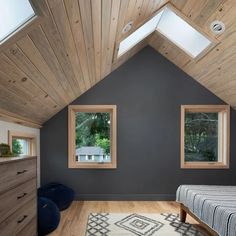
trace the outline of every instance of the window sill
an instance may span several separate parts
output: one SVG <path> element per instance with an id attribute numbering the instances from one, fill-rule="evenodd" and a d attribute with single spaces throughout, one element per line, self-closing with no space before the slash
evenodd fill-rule
<path id="1" fill-rule="evenodd" d="M 225 164 L 226 163 L 216 162 L 208 162 L 204 163 L 198 162 L 184 162 L 186 163 L 181 163 L 181 169 L 228 169 L 229 167 L 229 165 Z"/>
<path id="2" fill-rule="evenodd" d="M 88 169 L 115 169 L 117 168 L 116 163 L 88 163 L 90 162 L 84 163 L 76 163 L 72 162 L 74 163 L 69 163 L 69 168 L 73 168 Z"/>

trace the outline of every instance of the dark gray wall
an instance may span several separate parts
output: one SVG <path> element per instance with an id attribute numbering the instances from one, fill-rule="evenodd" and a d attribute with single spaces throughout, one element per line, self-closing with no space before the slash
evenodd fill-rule
<path id="1" fill-rule="evenodd" d="M 41 183 L 45 184 L 52 181 L 62 182 L 75 190 L 78 197 L 85 199 L 164 199 L 174 199 L 176 188 L 181 184 L 236 184 L 236 152 L 235 144 L 236 128 L 235 123 L 236 113 L 231 110 L 231 161 L 229 170 L 192 170 L 180 169 L 180 104 L 222 104 L 223 102 L 150 47 L 146 47 L 129 61 L 108 76 L 101 82 L 72 103 L 75 104 L 116 104 L 118 111 L 118 136 L 117 140 L 118 168 L 114 170 L 100 170 L 68 169 L 67 162 L 68 143 L 67 138 L 67 108 L 64 109 L 46 123 L 41 130 Z"/>

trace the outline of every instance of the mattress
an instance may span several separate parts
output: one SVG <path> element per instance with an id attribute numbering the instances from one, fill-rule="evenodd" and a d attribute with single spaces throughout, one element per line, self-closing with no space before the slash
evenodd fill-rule
<path id="1" fill-rule="evenodd" d="M 215 231 L 221 236 L 236 236 L 236 186 L 227 186 L 193 185 L 181 185 L 178 189 L 176 195 L 176 201 L 184 205 L 195 215 L 202 221 Z"/>

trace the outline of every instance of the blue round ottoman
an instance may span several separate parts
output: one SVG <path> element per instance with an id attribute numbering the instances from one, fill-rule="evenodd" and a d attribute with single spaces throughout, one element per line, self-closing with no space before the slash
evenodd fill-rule
<path id="1" fill-rule="evenodd" d="M 50 183 L 43 186 L 38 189 L 38 196 L 40 197 L 44 197 L 48 198 L 54 202 L 56 204 L 60 211 L 67 209 L 70 205 L 74 199 L 75 194 L 73 190 L 70 188 L 62 184 L 58 183 Z"/>
<path id="2" fill-rule="evenodd" d="M 41 236 L 47 235 L 56 229 L 60 221 L 60 212 L 58 208 L 54 202 L 49 199 L 41 197 L 38 197 L 38 235 Z"/>

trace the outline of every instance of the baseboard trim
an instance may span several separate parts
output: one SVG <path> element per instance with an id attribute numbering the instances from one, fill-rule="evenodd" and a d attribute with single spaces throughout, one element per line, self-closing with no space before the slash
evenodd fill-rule
<path id="1" fill-rule="evenodd" d="M 176 195 L 174 194 L 77 194 L 75 198 L 75 200 L 79 200 L 96 201 L 140 201 L 173 201 L 176 199 Z"/>

